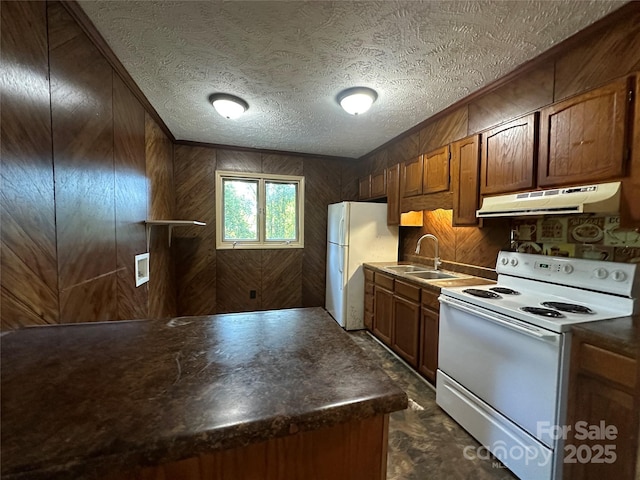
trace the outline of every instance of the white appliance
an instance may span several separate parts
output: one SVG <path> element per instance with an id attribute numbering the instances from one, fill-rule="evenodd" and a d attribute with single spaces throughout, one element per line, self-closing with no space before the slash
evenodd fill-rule
<path id="1" fill-rule="evenodd" d="M 638 302 L 631 296 L 637 292 L 640 276 L 636 275 L 636 265 L 500 251 L 496 269 L 499 274 L 496 285 L 442 288 L 440 298 L 439 364 L 436 383 L 436 402 L 520 478 L 536 480 L 561 478 L 564 455 L 563 439 L 553 427 L 565 425 L 571 325 L 626 316 L 638 312 Z"/>
<path id="2" fill-rule="evenodd" d="M 326 269 L 326 309 L 335 320 L 346 330 L 364 329 L 363 317 L 364 313 L 364 276 L 362 266 L 362 262 L 396 262 L 398 257 L 398 226 L 387 226 L 387 203 L 342 202 L 328 206 L 327 248 Z"/>

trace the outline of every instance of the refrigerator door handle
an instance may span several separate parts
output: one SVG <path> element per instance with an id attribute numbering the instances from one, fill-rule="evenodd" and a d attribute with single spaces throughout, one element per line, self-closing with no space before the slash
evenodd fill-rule
<path id="1" fill-rule="evenodd" d="M 339 262 L 338 268 L 341 275 L 341 278 L 344 278 L 344 256 L 342 250 L 342 248 L 340 248 Z M 344 284 L 344 281 L 341 283 Z M 342 285 L 341 288 L 342 290 Z"/>
<path id="2" fill-rule="evenodd" d="M 344 216 L 342 216 L 339 223 L 339 228 L 338 235 L 339 233 L 338 243 L 339 245 L 343 245 L 346 243 L 344 238 L 345 228 L 345 220 Z"/>

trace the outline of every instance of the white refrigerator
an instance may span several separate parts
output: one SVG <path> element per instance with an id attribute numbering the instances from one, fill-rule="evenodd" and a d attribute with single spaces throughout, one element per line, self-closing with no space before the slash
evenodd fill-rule
<path id="1" fill-rule="evenodd" d="M 325 308 L 340 325 L 347 330 L 364 329 L 363 317 L 364 313 L 364 278 L 362 262 L 396 262 L 398 257 L 398 226 L 387 226 L 387 203 L 342 202 L 328 206 L 327 248 L 326 269 L 326 299 Z"/>

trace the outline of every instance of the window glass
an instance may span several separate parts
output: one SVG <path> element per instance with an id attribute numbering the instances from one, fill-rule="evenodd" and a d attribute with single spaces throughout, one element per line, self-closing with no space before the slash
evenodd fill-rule
<path id="1" fill-rule="evenodd" d="M 265 197 L 265 221 L 266 229 L 265 236 L 267 241 L 293 241 L 297 239 L 297 183 L 272 182 L 268 181 L 264 183 L 266 188 Z"/>
<path id="2" fill-rule="evenodd" d="M 258 241 L 258 181 L 254 180 L 234 179 L 224 179 L 223 186 L 224 191 L 223 195 L 224 211 L 223 228 L 224 232 L 223 237 L 225 241 Z"/>

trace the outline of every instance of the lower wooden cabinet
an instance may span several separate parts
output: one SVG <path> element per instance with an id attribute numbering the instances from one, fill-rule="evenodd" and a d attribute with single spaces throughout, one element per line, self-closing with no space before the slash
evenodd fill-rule
<path id="1" fill-rule="evenodd" d="M 439 305 L 438 294 L 373 270 L 365 267 L 365 326 L 381 341 L 389 347 L 430 382 L 435 383 L 438 355 Z"/>
<path id="2" fill-rule="evenodd" d="M 439 309 L 438 294 L 422 289 L 422 303 L 420 333 L 419 357 L 418 370 L 421 374 L 431 382 L 435 384 L 438 361 L 439 321 Z"/>
<path id="3" fill-rule="evenodd" d="M 376 336 L 387 345 L 391 345 L 392 340 L 393 318 L 393 286 L 394 278 L 375 272 L 374 278 L 375 283 L 374 288 L 374 318 L 373 331 Z"/>
<path id="4" fill-rule="evenodd" d="M 400 281 L 396 281 L 395 285 L 393 301 L 393 331 L 391 348 L 410 365 L 416 368 L 418 363 L 419 329 L 420 325 L 420 288 L 414 286 Z"/>
<path id="5" fill-rule="evenodd" d="M 564 453 L 564 479 L 598 480 L 603 479 L 636 479 L 636 461 L 638 449 L 638 430 L 639 426 L 638 401 L 638 376 L 636 359 L 611 350 L 611 346 L 594 344 L 593 340 L 586 340 L 578 334 L 573 337 L 567 420 L 566 424 L 570 427 Z M 590 429 L 594 435 L 584 435 Z"/>

